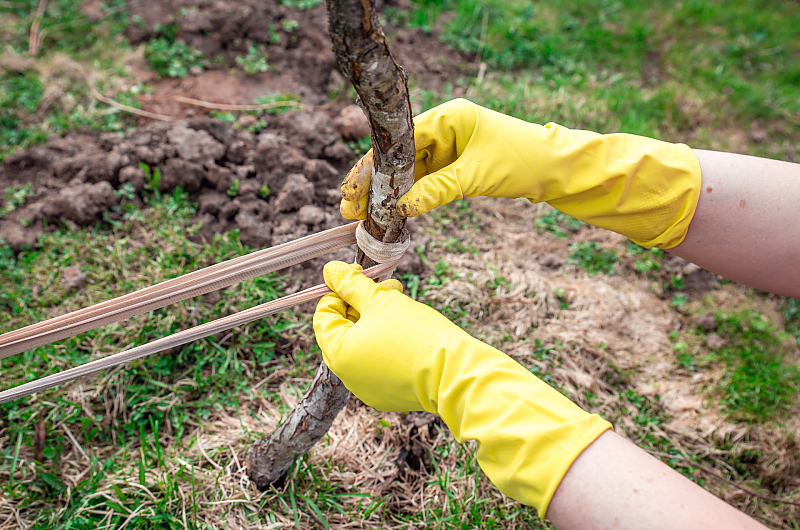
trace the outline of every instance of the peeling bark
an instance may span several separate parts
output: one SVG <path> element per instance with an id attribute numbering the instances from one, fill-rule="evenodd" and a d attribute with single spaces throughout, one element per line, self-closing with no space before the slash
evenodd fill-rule
<path id="1" fill-rule="evenodd" d="M 393 60 L 378 20 L 374 0 L 326 0 L 329 20 L 329 30 L 340 68 L 355 88 L 371 126 L 374 160 L 366 229 L 375 238 L 385 242 L 396 242 L 404 236 L 405 220 L 396 210 L 396 202 L 413 185 L 415 149 L 412 118 L 405 71 Z M 297 456 L 303 455 L 326 434 L 335 418 L 348 401 L 351 394 L 323 362 L 311 386 L 298 405 L 275 432 L 257 442 L 247 454 L 248 475 L 261 491 L 281 481 Z M 357 260 L 365 268 L 376 264 L 359 250 Z"/>
<path id="2" fill-rule="evenodd" d="M 248 476 L 260 491 L 264 491 L 284 477 L 296 457 L 305 454 L 329 429 L 336 416 L 349 399 L 350 393 L 336 376 L 323 364 L 326 369 L 318 371 L 308 390 L 296 407 L 285 420 L 270 436 L 262 438 L 251 447 L 247 457 Z"/>
<path id="3" fill-rule="evenodd" d="M 407 75 L 391 56 L 372 1 L 366 0 L 328 0 L 329 31 L 340 68 L 355 88 L 371 127 L 374 162 L 366 229 L 375 238 L 385 242 L 395 242 L 401 238 L 406 221 L 396 210 L 396 202 L 413 185 L 415 152 L 412 117 L 407 85 Z M 375 264 L 359 251 L 358 262 L 364 266 Z"/>

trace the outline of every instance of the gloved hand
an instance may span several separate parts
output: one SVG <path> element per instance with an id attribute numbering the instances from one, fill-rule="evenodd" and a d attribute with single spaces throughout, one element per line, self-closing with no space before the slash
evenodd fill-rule
<path id="1" fill-rule="evenodd" d="M 588 223 L 615 231 L 646 247 L 672 248 L 683 240 L 697 205 L 701 184 L 699 163 L 689 147 L 627 134 L 602 134 L 568 129 L 552 123 L 543 126 L 526 122 L 483 108 L 461 98 L 441 105 L 414 118 L 416 147 L 415 184 L 396 204 L 401 215 L 413 217 L 463 196 L 524 197 L 535 203 L 545 201 L 565 213 Z M 341 214 L 348 219 L 365 219 L 373 156 L 370 151 L 351 171 L 342 183 Z"/>
<path id="2" fill-rule="evenodd" d="M 383 411 L 405 411 L 424 410 L 440 415 L 460 443 L 470 439 L 478 441 L 477 460 L 489 479 L 505 494 L 535 508 L 544 517 L 551 498 L 572 463 L 610 424 L 598 416 L 588 414 L 503 353 L 473 338 L 432 308 L 414 301 L 388 286 L 376 284 L 353 267 L 341 262 L 329 262 L 324 269 L 325 282 L 335 292 L 321 298 L 314 316 L 314 331 L 326 363 L 351 391 L 368 404 Z"/>

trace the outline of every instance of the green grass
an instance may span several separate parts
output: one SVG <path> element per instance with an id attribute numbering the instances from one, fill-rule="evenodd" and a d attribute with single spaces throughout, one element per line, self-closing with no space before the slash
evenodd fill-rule
<path id="1" fill-rule="evenodd" d="M 601 272 L 608 275 L 614 274 L 617 257 L 616 249 L 608 250 L 602 247 L 596 242 L 576 242 L 570 248 L 568 262 L 578 266 L 584 270 L 591 276 Z"/>
<path id="2" fill-rule="evenodd" d="M 556 121 L 567 126 L 603 132 L 627 132 L 676 141 L 691 141 L 694 147 L 743 148 L 726 140 L 734 128 L 746 131 L 755 123 L 769 132 L 762 144 L 751 140 L 746 147 L 751 154 L 783 158 L 783 141 L 796 142 L 800 136 L 800 56 L 800 26 L 791 22 L 800 18 L 800 6 L 791 3 L 746 1 L 718 2 L 695 0 L 681 3 L 637 0 L 590 2 L 586 0 L 561 0 L 540 5 L 522 1 L 476 0 L 420 1 L 410 10 L 388 10 L 387 17 L 396 22 L 429 31 L 439 23 L 442 40 L 453 48 L 487 63 L 487 74 L 482 84 L 468 93 L 475 102 L 529 121 L 540 122 Z M 430 97 L 426 109 L 438 101 Z"/>
<path id="3" fill-rule="evenodd" d="M 63 134 L 68 131 L 83 128 L 105 131 L 123 131 L 135 123 L 131 117 L 94 99 L 86 86 L 88 73 L 99 73 L 95 84 L 98 89 L 121 103 L 136 108 L 140 107 L 136 96 L 146 87 L 122 81 L 130 75 L 124 70 L 124 57 L 131 49 L 121 34 L 128 25 L 127 12 L 123 0 L 113 0 L 100 6 L 105 16 L 99 21 L 90 19 L 81 10 L 82 1 L 74 0 L 48 1 L 40 27 L 41 46 L 34 60 L 28 60 L 28 44 L 31 20 L 39 4 L 36 0 L 0 3 L 0 33 L 7 39 L 5 51 L 12 66 L 0 67 L 0 161 L 15 150 L 45 141 L 51 134 Z M 116 88 L 121 84 L 132 85 L 128 91 Z"/>
<path id="4" fill-rule="evenodd" d="M 174 505 L 175 483 L 191 479 L 182 471 L 153 483 L 151 474 L 163 467 L 164 448 L 160 446 L 159 435 L 181 440 L 188 428 L 223 410 L 238 410 L 240 398 L 249 394 L 253 377 L 263 377 L 277 368 L 275 344 L 283 330 L 295 323 L 277 316 L 261 320 L 233 331 L 226 337 L 210 337 L 82 380 L 87 393 L 72 384 L 69 392 L 63 387 L 0 405 L 0 429 L 12 442 L 0 450 L 0 472 L 10 473 L 12 467 L 25 472 L 4 486 L 5 495 L 23 509 L 44 502 L 60 508 L 40 510 L 33 528 L 92 528 L 102 520 L 86 512 L 91 507 L 119 512 L 112 520 L 120 524 L 137 505 L 137 495 L 112 501 L 92 495 L 107 479 L 137 460 L 139 472 L 159 500 L 155 516 L 140 522 L 138 528 L 172 528 L 180 521 Z M 207 264 L 241 255 L 252 250 L 240 244 L 236 231 L 215 238 L 210 245 L 197 245 L 186 240 L 196 208 L 179 189 L 170 195 L 150 195 L 146 211 L 126 204 L 118 208 L 117 220 L 108 219 L 95 228 L 71 232 L 60 230 L 42 236 L 39 249 L 14 255 L 7 247 L 0 247 L 0 330 L 7 331 L 194 270 Z M 199 297 L 0 361 L 0 373 L 7 386 L 20 384 L 109 353 L 142 344 L 171 333 L 277 297 L 282 283 L 272 274 L 224 290 L 222 300 L 210 306 Z M 38 416 L 45 416 L 48 429 L 63 424 L 93 456 L 95 446 L 104 460 L 91 459 L 89 474 L 64 498 L 65 489 L 59 468 L 66 447 L 73 447 L 62 430 L 49 433 L 44 463 L 21 462 L 17 442 L 24 448 L 32 445 L 32 430 Z M 58 283 L 61 269 L 79 264 L 88 276 L 86 289 L 68 293 Z M 103 402 L 119 394 L 121 409 L 110 414 Z M 311 367 L 303 362 L 291 371 L 305 375 Z"/>
<path id="5" fill-rule="evenodd" d="M 763 316 L 753 311 L 744 311 L 736 313 L 721 313 L 716 315 L 718 326 L 717 333 L 728 340 L 727 344 L 711 358 L 722 363 L 726 369 L 725 375 L 717 388 L 721 402 L 731 416 L 737 419 L 748 421 L 766 421 L 784 416 L 790 411 L 800 387 L 800 367 L 786 355 L 788 351 L 780 334 Z"/>
<path id="6" fill-rule="evenodd" d="M 547 211 L 535 220 L 534 225 L 535 229 L 539 232 L 545 231 L 551 234 L 557 238 L 567 238 L 579 230 L 585 223 L 557 210 L 553 209 Z"/>
<path id="7" fill-rule="evenodd" d="M 100 21 L 94 20 L 82 11 L 82 0 L 57 0 L 47 2 L 39 28 L 40 40 L 42 41 L 40 54 L 48 54 L 54 51 L 66 53 L 78 60 L 88 57 L 99 59 L 106 64 L 100 66 L 106 68 L 111 66 L 107 59 L 120 50 L 108 47 L 125 29 L 129 24 L 128 15 L 124 0 L 108 0 L 99 5 L 104 17 Z M 38 0 L 16 0 L 0 4 L 0 29 L 8 40 L 4 44 L 10 46 L 15 53 L 28 52 L 30 25 L 40 3 Z"/>
<path id="8" fill-rule="evenodd" d="M 151 40 L 145 47 L 145 57 L 150 67 L 163 77 L 186 77 L 192 67 L 197 66 L 201 67 L 205 64 L 206 60 L 202 53 L 182 42 L 160 37 Z"/>
<path id="9" fill-rule="evenodd" d="M 268 56 L 262 47 L 251 46 L 245 56 L 240 56 L 236 57 L 236 64 L 241 67 L 243 72 L 248 75 L 269 71 Z"/>

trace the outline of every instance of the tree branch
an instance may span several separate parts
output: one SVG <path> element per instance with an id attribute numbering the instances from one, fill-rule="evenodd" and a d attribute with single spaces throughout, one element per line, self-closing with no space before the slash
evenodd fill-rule
<path id="1" fill-rule="evenodd" d="M 413 126 L 406 74 L 391 55 L 377 17 L 374 0 L 326 0 L 329 20 L 329 30 L 340 68 L 355 88 L 371 126 L 374 160 L 366 229 L 375 238 L 385 242 L 396 242 L 404 236 L 406 220 L 396 211 L 396 202 L 413 185 L 415 152 Z M 304 454 L 327 433 L 334 419 L 349 400 L 350 393 L 323 362 L 311 386 L 299 404 L 273 434 L 258 441 L 251 449 L 247 456 L 248 475 L 261 491 L 282 480 L 295 457 Z M 376 264 L 359 250 L 357 260 L 365 268 Z"/>

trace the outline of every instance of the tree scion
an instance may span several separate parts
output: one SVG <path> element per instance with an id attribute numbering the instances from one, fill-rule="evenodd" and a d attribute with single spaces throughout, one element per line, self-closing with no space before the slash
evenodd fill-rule
<path id="1" fill-rule="evenodd" d="M 361 107 L 365 111 L 371 127 L 374 161 L 367 218 L 364 226 L 372 236 L 384 242 L 397 242 L 405 235 L 405 219 L 396 211 L 396 201 L 413 186 L 415 153 L 413 123 L 407 85 L 407 76 L 391 55 L 377 17 L 374 0 L 326 0 L 329 23 L 329 31 L 340 68 L 356 89 Z M 256 442 L 247 455 L 248 476 L 262 492 L 283 479 L 296 457 L 304 454 L 327 433 L 333 421 L 349 399 L 350 393 L 325 364 L 321 363 L 314 380 L 299 404 L 272 434 Z M 359 250 L 357 260 L 365 268 L 376 264 Z"/>

